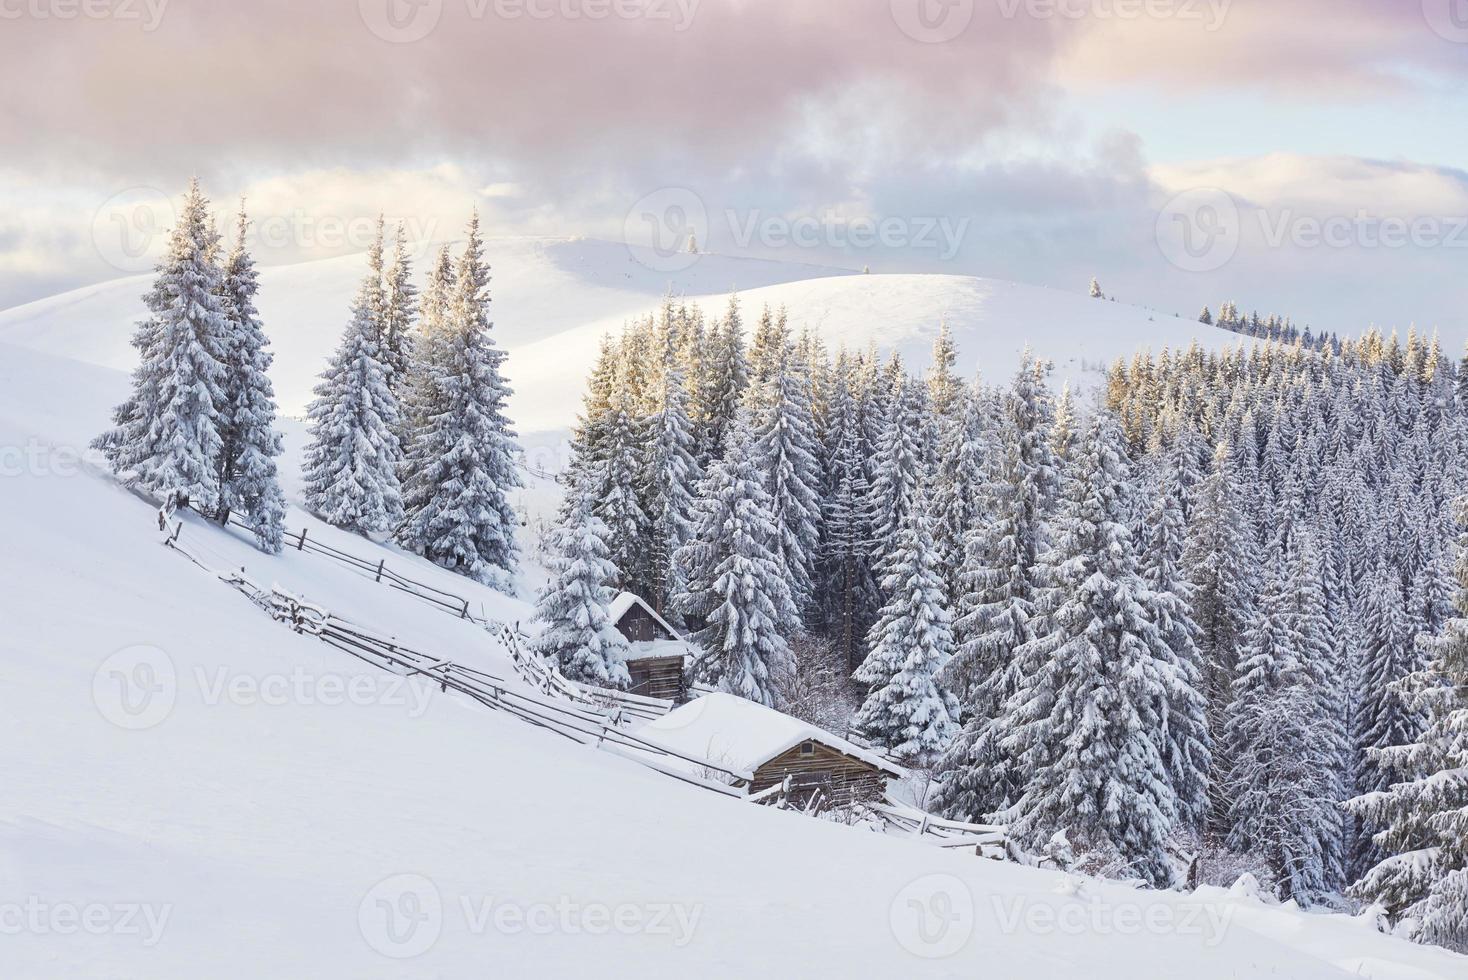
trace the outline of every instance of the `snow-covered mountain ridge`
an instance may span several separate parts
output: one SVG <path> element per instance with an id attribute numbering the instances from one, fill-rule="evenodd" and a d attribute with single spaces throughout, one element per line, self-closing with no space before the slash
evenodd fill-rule
<path id="1" fill-rule="evenodd" d="M 924 365 L 945 316 L 957 342 L 963 374 L 981 370 L 993 381 L 1012 373 L 1026 344 L 1057 364 L 1057 380 L 1093 381 L 1108 362 L 1145 347 L 1186 346 L 1195 339 L 1214 349 L 1235 344 L 1240 337 L 1190 320 L 1047 288 L 959 275 L 858 275 L 840 269 L 704 254 L 682 272 L 658 272 L 655 258 L 621 244 L 583 239 L 508 238 L 487 240 L 496 341 L 510 352 L 506 370 L 515 392 L 509 412 L 523 434 L 565 429 L 573 423 L 600 335 L 652 311 L 667 292 L 699 304 L 710 317 L 723 315 L 731 289 L 739 292 L 747 322 L 765 305 L 788 308 L 793 326 L 817 328 L 831 347 L 895 349 L 913 366 Z M 365 269 L 364 257 L 356 255 L 295 265 L 261 268 L 259 308 L 276 357 L 272 376 L 283 413 L 301 416 L 319 373 L 347 321 L 350 302 Z M 143 315 L 150 274 L 113 280 L 0 312 L 0 341 L 125 372 L 134 365 L 133 323 Z"/>

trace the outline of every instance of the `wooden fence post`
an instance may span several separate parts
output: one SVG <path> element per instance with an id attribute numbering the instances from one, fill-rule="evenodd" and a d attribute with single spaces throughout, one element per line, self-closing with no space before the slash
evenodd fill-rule
<path id="1" fill-rule="evenodd" d="M 383 573 L 385 566 L 385 558 L 379 562 L 379 566 L 376 575 L 376 582 L 380 583 L 382 578 Z"/>
<path id="2" fill-rule="evenodd" d="M 300 533 L 297 547 L 298 551 L 302 551 L 307 537 L 307 530 L 304 526 Z"/>

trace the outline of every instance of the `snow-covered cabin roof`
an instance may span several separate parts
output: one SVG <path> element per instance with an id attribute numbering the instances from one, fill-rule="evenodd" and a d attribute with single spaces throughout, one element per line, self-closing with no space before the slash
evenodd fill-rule
<path id="1" fill-rule="evenodd" d="M 904 770 L 873 752 L 807 723 L 754 702 L 726 693 L 712 693 L 683 705 L 638 730 L 638 737 L 682 755 L 705 759 L 732 768 L 751 772 L 803 742 L 812 741 L 899 778 L 907 776 Z"/>
<path id="2" fill-rule="evenodd" d="M 613 624 L 620 623 L 626 614 L 635 606 L 641 607 L 654 621 L 674 639 L 682 639 L 679 633 L 646 602 L 638 596 L 632 593 L 623 591 L 617 594 L 609 604 L 608 609 L 610 620 Z"/>

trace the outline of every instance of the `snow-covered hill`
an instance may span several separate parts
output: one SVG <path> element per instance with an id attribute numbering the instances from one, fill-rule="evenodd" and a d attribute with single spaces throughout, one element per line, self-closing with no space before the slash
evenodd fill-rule
<path id="1" fill-rule="evenodd" d="M 1143 347 L 1185 346 L 1195 338 L 1214 348 L 1238 342 L 1236 336 L 1182 319 L 1123 304 L 1037 287 L 964 276 L 850 274 L 843 270 L 707 254 L 679 273 L 654 272 L 624 245 L 583 239 L 490 239 L 496 340 L 511 352 L 507 371 L 516 390 L 510 413 L 524 434 L 566 429 L 573 423 L 599 335 L 653 309 L 668 290 L 701 304 L 709 315 L 723 314 L 730 289 L 739 291 L 748 322 L 766 305 L 788 307 L 793 324 L 817 326 L 831 346 L 895 348 L 914 366 L 925 364 L 941 320 L 946 316 L 956 336 L 965 373 L 981 368 L 993 379 L 1013 371 L 1026 344 L 1058 364 L 1058 379 L 1094 380 L 1096 367 Z M 263 268 L 259 306 L 277 357 L 273 376 L 283 412 L 298 416 L 308 402 L 318 372 L 338 340 L 366 262 L 361 255 L 297 265 Z M 131 370 L 135 353 L 128 344 L 150 275 L 107 282 L 0 312 L 0 341 L 119 370 Z"/>
<path id="2" fill-rule="evenodd" d="M 7 314 L 5 336 L 75 357 L 0 344 L 0 756 L 0 978 L 625 976 L 998 977 L 1458 978 L 1468 973 L 1468 959 L 1378 935 L 1367 922 L 1265 904 L 1245 894 L 1143 892 L 1005 864 L 723 798 L 425 686 L 407 686 L 342 652 L 283 628 L 203 570 L 162 546 L 152 508 L 86 464 L 79 451 L 127 389 L 125 337 L 141 284 L 133 280 Z M 182 533 L 202 562 L 293 591 L 361 624 L 447 658 L 506 674 L 505 651 L 486 633 L 360 575 L 297 552 L 266 558 L 234 535 L 191 520 Z M 957 323 L 990 324 L 988 358 L 1023 343 L 1023 330 L 999 331 L 999 318 L 1022 315 L 1023 287 L 866 277 L 766 287 L 878 339 L 923 346 L 898 315 L 930 287 L 974 305 L 945 304 Z M 333 339 L 358 265 L 343 261 L 268 274 L 283 388 Z M 398 551 L 323 527 L 293 506 L 286 524 L 469 597 L 477 609 L 507 622 L 528 617 L 529 605 L 442 572 Z M 1146 317 L 1114 305 L 1057 296 L 1049 310 L 1106 311 L 1116 329 L 1140 329 Z M 555 344 L 526 342 L 522 326 L 501 329 L 523 366 L 556 356 Z M 297 502 L 301 426 L 287 425 L 283 484 Z M 566 362 L 591 328 L 551 314 Z M 519 385 L 553 388 L 570 404 L 581 381 L 568 370 Z M 604 290 L 633 313 L 661 289 Z M 909 302 L 850 292 L 881 282 L 916 293 Z M 283 315 L 292 300 L 322 317 Z"/>
<path id="3" fill-rule="evenodd" d="M 1194 896 L 1141 892 L 993 862 L 718 797 L 426 687 L 398 688 L 388 676 L 313 639 L 291 633 L 160 542 L 152 509 L 73 455 L 127 385 L 124 374 L 0 344 L 0 446 L 6 447 L 0 621 L 0 975 L 9 978 L 536 976 L 857 976 L 1439 978 L 1464 976 L 1467 960 L 1378 935 L 1364 921 L 1310 915 L 1213 890 Z M 341 614 L 464 662 L 502 670 L 503 653 L 486 634 L 361 577 L 293 552 L 269 559 L 227 533 L 191 522 L 183 532 L 202 559 L 304 594 Z M 384 548 L 392 564 L 472 596 L 497 618 L 524 616 L 528 607 Z M 311 533 L 371 554 L 376 545 L 311 524 Z M 291 528 L 310 520 L 293 508 Z"/>

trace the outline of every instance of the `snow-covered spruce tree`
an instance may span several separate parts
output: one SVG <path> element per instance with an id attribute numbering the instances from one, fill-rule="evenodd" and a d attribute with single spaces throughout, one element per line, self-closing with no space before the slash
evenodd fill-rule
<path id="1" fill-rule="evenodd" d="M 1199 487 L 1181 562 L 1183 578 L 1192 585 L 1191 611 L 1199 630 L 1198 643 L 1203 670 L 1202 691 L 1208 707 L 1209 730 L 1217 737 L 1222 731 L 1227 708 L 1233 699 L 1238 653 L 1255 618 L 1255 592 L 1258 579 L 1258 559 L 1251 528 L 1238 502 L 1229 447 L 1220 443 L 1214 458 L 1213 470 Z M 1212 780 L 1212 828 L 1224 832 L 1228 826 L 1227 811 L 1230 798 L 1221 780 Z M 1214 747 L 1215 765 L 1219 773 L 1228 769 L 1228 744 L 1219 741 Z"/>
<path id="2" fill-rule="evenodd" d="M 936 761 L 958 731 L 958 702 L 939 682 L 939 673 L 952 656 L 952 635 L 936 548 L 930 531 L 925 496 L 919 491 L 904 519 L 904 525 L 883 588 L 890 597 L 872 631 L 869 654 L 854 679 L 869 686 L 869 692 L 856 717 L 856 725 L 865 737 L 907 763 L 925 767 Z"/>
<path id="3" fill-rule="evenodd" d="M 92 445 L 103 452 L 113 470 L 147 492 L 212 516 L 220 504 L 219 455 L 221 451 L 220 414 L 228 397 L 224 389 L 231 327 L 221 304 L 222 274 L 210 258 L 219 248 L 208 203 L 195 179 L 190 185 L 152 289 L 143 297 L 151 315 L 138 324 L 131 343 L 139 351 L 139 364 L 132 374 L 132 393 L 113 413 L 114 428 L 98 437 Z"/>
<path id="4" fill-rule="evenodd" d="M 488 313 L 489 266 L 484 260 L 477 210 L 468 223 L 464 250 L 458 260 L 443 349 L 432 376 L 424 424 L 415 431 L 407 456 L 409 477 L 405 495 L 406 517 L 398 532 L 399 543 L 438 564 L 495 587 L 510 589 L 519 558 L 514 532 L 518 521 L 507 494 L 522 485 L 517 468 L 515 434 L 503 410 L 511 390 L 502 376 L 503 353 L 494 345 Z"/>
<path id="5" fill-rule="evenodd" d="M 709 351 L 703 365 L 703 377 L 697 393 L 699 397 L 694 414 L 700 439 L 699 460 L 704 468 L 722 451 L 727 439 L 727 430 L 742 401 L 750 376 L 738 296 L 732 294 L 724 320 L 716 326 L 708 340 Z"/>
<path id="6" fill-rule="evenodd" d="M 659 391 L 659 409 L 650 421 L 650 439 L 647 483 L 649 488 L 648 521 L 652 557 L 650 574 L 653 602 L 660 612 L 671 613 L 671 599 L 684 591 L 683 574 L 674 558 L 678 550 L 691 540 L 694 532 L 694 493 L 702 477 L 695 454 L 697 448 L 689 415 L 683 368 L 676 361 L 675 352 L 670 345 L 665 352 L 664 368 Z"/>
<path id="7" fill-rule="evenodd" d="M 384 361 L 390 370 L 389 381 L 392 388 L 401 398 L 410 378 L 415 336 L 414 327 L 418 306 L 418 291 L 412 280 L 412 262 L 407 243 L 405 228 L 400 221 L 395 231 L 393 258 L 385 273 L 384 315 L 382 344 Z"/>
<path id="8" fill-rule="evenodd" d="M 963 413 L 966 387 L 954 371 L 957 361 L 957 350 L 946 317 L 940 322 L 940 331 L 933 344 L 932 365 L 927 378 L 930 408 L 939 428 L 939 439 L 946 422 L 957 420 Z"/>
<path id="9" fill-rule="evenodd" d="M 1010 727 L 1008 705 L 1026 669 L 1014 654 L 1034 637 L 1032 622 L 1039 585 L 1039 556 L 1045 541 L 1044 527 L 1058 483 L 1057 467 L 1051 443 L 1051 421 L 1045 389 L 1046 363 L 1034 361 L 1028 354 L 1004 399 L 1004 413 L 998 438 L 1002 454 L 1000 466 L 988 476 L 981 496 L 986 517 L 966 536 L 958 615 L 954 625 L 957 653 L 946 669 L 945 681 L 958 697 L 965 726 L 939 764 L 942 779 L 935 798 L 940 811 L 956 819 L 976 821 L 1011 806 L 1024 786 L 1013 756 L 1001 744 Z"/>
<path id="10" fill-rule="evenodd" d="M 896 555 L 908 510 L 927 477 L 924 447 L 927 412 L 926 388 L 911 378 L 899 373 L 895 379 L 887 424 L 876 447 L 875 470 L 870 489 L 873 524 L 873 566 L 880 580 L 885 580 L 890 561 Z"/>
<path id="11" fill-rule="evenodd" d="M 1370 760 L 1372 750 L 1410 744 L 1420 732 L 1423 722 L 1422 715 L 1392 693 L 1396 682 L 1421 670 L 1421 653 L 1398 573 L 1383 561 L 1363 591 L 1360 625 L 1362 644 L 1359 672 L 1361 687 L 1356 703 L 1356 744 L 1366 761 L 1357 775 L 1362 791 L 1386 790 L 1391 781 L 1391 772 L 1380 772 Z"/>
<path id="12" fill-rule="evenodd" d="M 608 606 L 613 596 L 611 585 L 618 572 L 608 557 L 607 528 L 594 513 L 590 494 L 573 492 L 569 518 L 551 534 L 550 580 L 537 599 L 535 616 L 543 630 L 531 643 L 533 650 L 554 662 L 568 679 L 596 686 L 624 689 L 631 683 L 625 663 L 627 644 L 610 620 Z"/>
<path id="13" fill-rule="evenodd" d="M 955 417 L 945 429 L 938 446 L 933 499 L 933 533 L 939 556 L 939 569 L 945 580 L 945 594 L 950 610 L 958 608 L 963 592 L 961 575 L 964 563 L 965 537 L 981 521 L 983 502 L 981 495 L 996 452 L 987 427 L 986 409 L 993 407 L 978 384 L 972 390 L 961 388 L 955 404 Z"/>
<path id="14" fill-rule="evenodd" d="M 1264 861 L 1281 896 L 1309 906 L 1320 901 L 1343 883 L 1331 880 L 1332 852 L 1342 837 L 1341 800 L 1337 769 L 1340 747 L 1329 733 L 1337 724 L 1327 714 L 1332 702 L 1327 668 L 1332 658 L 1331 639 L 1324 615 L 1324 597 L 1316 571 L 1313 545 L 1298 527 L 1274 546 L 1275 556 L 1267 563 L 1265 584 L 1253 625 L 1245 634 L 1234 685 L 1234 699 L 1227 709 L 1221 740 L 1227 747 L 1228 846 Z"/>
<path id="15" fill-rule="evenodd" d="M 798 613 L 771 546 L 775 531 L 769 516 L 770 501 L 754 462 L 748 415 L 740 411 L 731 422 L 722 458 L 712 464 L 699 489 L 696 535 L 676 556 L 687 579 L 687 588 L 674 607 L 684 617 L 695 617 L 706 625 L 692 637 L 704 652 L 699 671 L 703 679 L 725 691 L 766 705 L 775 706 L 775 680 L 793 668 L 788 640 L 779 631 L 779 623 L 794 621 Z"/>
<path id="16" fill-rule="evenodd" d="M 379 270 L 369 260 L 369 270 L 353 303 L 352 317 L 333 356 L 314 391 L 316 397 L 308 409 L 310 438 L 304 452 L 303 472 L 306 506 L 328 523 L 364 534 L 389 533 L 402 519 L 403 507 L 398 471 L 403 456 L 396 433 L 400 425 L 400 405 L 389 385 L 389 370 L 383 362 L 379 343 L 383 288 Z"/>
<path id="17" fill-rule="evenodd" d="M 1201 832 L 1209 809 L 1209 791 L 1212 763 L 1212 741 L 1202 689 L 1201 659 L 1197 643 L 1201 632 L 1191 616 L 1193 589 L 1180 570 L 1186 531 L 1182 514 L 1183 494 L 1177 470 L 1166 464 L 1147 522 L 1140 571 L 1152 594 L 1141 601 L 1149 607 L 1163 643 L 1159 655 L 1168 661 L 1159 683 L 1160 700 L 1155 710 L 1164 728 L 1158 733 L 1180 820 L 1190 831 Z"/>
<path id="18" fill-rule="evenodd" d="M 242 204 L 238 217 L 236 241 L 224 265 L 221 287 L 222 309 L 230 325 L 226 354 L 220 426 L 221 446 L 219 457 L 220 505 L 216 517 L 223 523 L 234 513 L 251 526 L 261 549 L 275 554 L 281 550 L 286 503 L 278 482 L 276 458 L 282 453 L 281 437 L 274 430 L 276 411 L 273 387 L 268 372 L 273 361 L 254 301 L 259 286 L 255 265 L 245 243 L 248 221 Z"/>
<path id="19" fill-rule="evenodd" d="M 1361 900 L 1380 904 L 1406 933 L 1419 940 L 1468 952 L 1468 537 L 1459 537 L 1456 563 L 1457 613 L 1429 643 L 1431 661 L 1423 670 L 1393 682 L 1393 695 L 1427 719 L 1426 727 L 1411 743 L 1367 750 L 1376 771 L 1397 776 L 1387 787 L 1349 801 L 1351 810 L 1378 831 L 1373 842 L 1387 856 L 1352 887 L 1352 894 Z M 1459 521 L 1468 527 L 1468 499 L 1458 503 Z"/>
<path id="20" fill-rule="evenodd" d="M 650 519 L 644 505 L 651 475 L 649 465 L 648 426 L 637 410 L 633 392 L 619 371 L 612 391 L 603 429 L 599 463 L 594 481 L 597 515 L 608 527 L 611 558 L 619 570 L 618 587 L 642 595 L 652 594 L 651 543 Z"/>
<path id="21" fill-rule="evenodd" d="M 847 663 L 846 675 L 856 668 L 865 654 L 865 640 L 872 621 L 870 613 L 881 605 L 878 585 L 871 571 L 869 491 L 865 474 L 865 460 L 861 453 L 861 422 L 854 399 L 845 384 L 839 384 L 833 394 L 833 449 L 827 478 L 831 489 L 823 500 L 823 605 L 825 613 L 825 630 Z"/>
<path id="22" fill-rule="evenodd" d="M 1128 525 L 1130 480 L 1124 438 L 1113 414 L 1100 409 L 1088 425 L 1055 520 L 1055 540 L 1044 559 L 1045 583 L 1035 637 L 1015 654 L 1027 666 L 1007 709 L 1014 728 L 1001 740 L 1025 776 L 1024 794 L 1004 816 L 1015 838 L 1037 847 L 1063 829 L 1077 849 L 1161 888 L 1172 884 L 1174 872 L 1166 849 L 1177 823 L 1177 804 L 1164 753 L 1164 717 L 1183 681 L 1158 627 L 1151 594 L 1139 572 L 1136 548 Z"/>
<path id="23" fill-rule="evenodd" d="M 763 392 L 753 413 L 753 455 L 770 497 L 770 514 L 775 530 L 771 548 L 801 617 L 794 621 L 780 624 L 781 632 L 789 638 L 804 629 L 804 614 L 809 610 L 814 594 L 814 571 L 820 540 L 821 501 L 819 492 L 821 477 L 816 457 L 818 450 L 806 377 L 794 360 L 793 350 L 787 342 L 767 367 L 772 373 L 760 387 Z"/>

